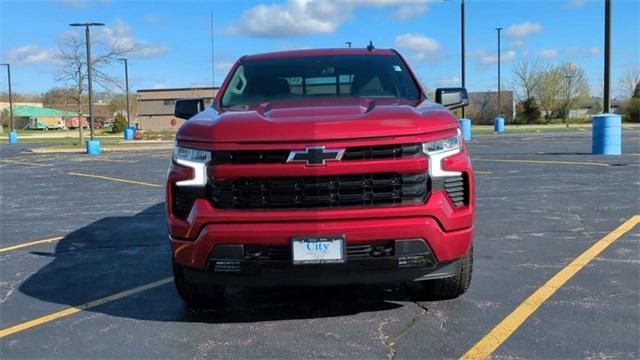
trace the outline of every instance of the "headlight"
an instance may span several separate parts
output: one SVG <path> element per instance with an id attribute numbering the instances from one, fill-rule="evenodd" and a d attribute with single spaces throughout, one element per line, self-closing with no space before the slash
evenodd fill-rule
<path id="1" fill-rule="evenodd" d="M 435 154 L 433 153 L 451 152 L 452 154 L 460 152 L 461 141 L 460 140 L 460 135 L 456 135 L 442 139 L 428 142 L 422 144 L 423 148 L 423 152 L 428 155 Z"/>
<path id="2" fill-rule="evenodd" d="M 177 162 L 179 160 L 189 161 L 193 162 L 204 163 L 208 162 L 211 158 L 211 152 L 203 150 L 187 148 L 178 146 L 175 146 L 173 153 L 173 160 Z"/>
<path id="3" fill-rule="evenodd" d="M 450 156 L 457 154 L 461 151 L 461 133 L 459 129 L 457 135 L 437 140 L 428 142 L 422 144 L 423 152 L 427 155 L 429 163 L 428 171 L 431 177 L 457 176 L 461 174 L 459 171 L 447 171 L 442 168 L 442 160 Z"/>
<path id="4" fill-rule="evenodd" d="M 173 160 L 179 165 L 192 168 L 194 172 L 194 176 L 192 179 L 175 182 L 177 186 L 205 186 L 207 182 L 207 172 L 206 170 L 207 164 L 211 159 L 211 152 L 209 151 L 189 148 L 181 147 L 176 145 L 173 154 Z"/>

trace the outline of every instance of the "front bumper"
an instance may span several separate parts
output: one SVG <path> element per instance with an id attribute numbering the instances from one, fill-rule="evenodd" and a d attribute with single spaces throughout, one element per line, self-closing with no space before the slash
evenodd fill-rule
<path id="1" fill-rule="evenodd" d="M 383 260 L 379 259 L 349 261 L 343 264 L 306 265 L 298 266 L 293 265 L 289 262 L 255 262 L 251 264 L 240 264 L 246 270 L 234 273 L 228 272 L 216 272 L 213 267 L 206 270 L 183 268 L 183 274 L 190 283 L 215 285 L 256 287 L 271 286 L 327 286 L 357 284 L 390 283 L 427 280 L 452 277 L 460 273 L 461 260 L 453 261 L 439 264 L 432 268 L 410 269 L 398 269 L 396 265 L 398 261 L 397 257 L 388 257 Z"/>
<path id="2" fill-rule="evenodd" d="M 318 282 L 332 284 L 362 282 L 409 281 L 431 274 L 438 277 L 451 276 L 453 267 L 446 267 L 467 254 L 472 242 L 472 227 L 455 231 L 445 232 L 432 217 L 410 217 L 402 218 L 262 223 L 211 224 L 205 225 L 195 241 L 171 239 L 173 256 L 177 264 L 185 268 L 186 272 L 197 279 L 207 278 L 213 282 L 230 284 L 263 285 L 288 284 L 299 281 L 309 285 L 308 276 L 317 276 Z M 346 264 L 312 266 L 308 265 L 293 266 L 290 260 L 272 261 L 264 261 L 254 260 L 240 264 L 241 271 L 235 273 L 223 272 L 216 272 L 212 260 L 217 245 L 240 244 L 244 246 L 267 246 L 279 248 L 289 248 L 292 236 L 312 236 L 326 234 L 344 234 L 347 247 L 385 242 L 394 242 L 400 239 L 423 239 L 434 260 L 432 266 L 424 266 L 416 268 L 402 268 L 398 265 L 400 255 L 408 256 L 413 254 L 401 254 L 396 251 L 384 257 L 375 257 L 364 259 L 353 259 L 348 256 Z M 243 260 L 239 255 L 232 261 Z"/>

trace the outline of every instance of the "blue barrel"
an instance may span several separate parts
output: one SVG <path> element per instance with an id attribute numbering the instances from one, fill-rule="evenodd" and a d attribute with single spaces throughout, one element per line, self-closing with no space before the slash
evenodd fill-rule
<path id="1" fill-rule="evenodd" d="M 134 138 L 135 128 L 133 128 L 129 127 L 124 130 L 124 139 L 127 140 L 133 140 Z"/>
<path id="2" fill-rule="evenodd" d="M 622 147 L 622 139 L 621 116 L 616 114 L 601 114 L 592 117 L 592 154 L 613 155 L 620 155 Z"/>
<path id="3" fill-rule="evenodd" d="M 17 144 L 18 142 L 18 137 L 16 132 L 15 131 L 11 131 L 9 134 L 9 144 Z"/>
<path id="4" fill-rule="evenodd" d="M 87 154 L 92 155 L 100 155 L 101 153 L 101 145 L 99 140 L 89 140 L 86 142 L 86 146 Z"/>
<path id="5" fill-rule="evenodd" d="M 501 133 L 505 131 L 505 125 L 504 118 L 498 117 L 496 117 L 494 123 L 494 131 L 497 133 Z"/>
<path id="6" fill-rule="evenodd" d="M 462 134 L 465 141 L 471 141 L 472 139 L 472 126 L 471 121 L 470 119 L 462 118 L 464 119 L 460 119 L 460 125 Z"/>

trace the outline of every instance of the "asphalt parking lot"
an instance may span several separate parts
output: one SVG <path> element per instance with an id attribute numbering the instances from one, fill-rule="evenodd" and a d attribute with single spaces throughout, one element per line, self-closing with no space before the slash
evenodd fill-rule
<path id="1" fill-rule="evenodd" d="M 184 308 L 171 282 L 170 255 L 164 218 L 163 183 L 170 155 L 168 151 L 120 153 L 106 153 L 97 158 L 70 154 L 35 154 L 22 152 L 35 145 L 0 146 L 0 323 L 1 358 L 451 358 L 459 358 L 471 350 L 498 358 L 609 358 L 636 359 L 640 357 L 640 226 L 619 228 L 640 213 L 640 130 L 624 130 L 623 156 L 592 156 L 590 132 L 509 134 L 477 136 L 470 145 L 477 181 L 477 215 L 475 227 L 475 266 L 470 292 L 455 300 L 431 301 L 417 297 L 411 286 L 399 284 L 326 288 L 228 289 L 225 309 L 196 310 Z M 587 261 L 571 262 L 596 244 L 611 243 L 601 252 L 587 252 Z"/>

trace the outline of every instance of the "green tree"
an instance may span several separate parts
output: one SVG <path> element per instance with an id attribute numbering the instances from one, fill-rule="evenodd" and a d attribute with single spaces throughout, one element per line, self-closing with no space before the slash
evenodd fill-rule
<path id="1" fill-rule="evenodd" d="M 114 124 L 112 130 L 112 132 L 117 133 L 125 132 L 124 131 L 127 126 L 127 121 L 125 117 L 121 114 L 117 114 L 115 117 Z"/>
<path id="2" fill-rule="evenodd" d="M 522 108 L 521 117 L 524 123 L 529 124 L 536 123 L 541 118 L 541 114 L 540 109 L 534 97 L 530 97 L 530 98 L 522 103 Z"/>
<path id="3" fill-rule="evenodd" d="M 630 99 L 624 104 L 622 113 L 625 121 L 640 123 L 640 82 L 638 82 L 635 87 L 632 98 Z"/>
<path id="4" fill-rule="evenodd" d="M 557 111 L 559 107 L 560 101 L 559 97 L 562 92 L 563 83 L 562 82 L 563 79 L 561 71 L 557 68 L 553 67 L 546 70 L 540 74 L 540 81 L 534 91 L 534 97 L 538 100 L 540 109 L 544 115 L 545 119 L 550 120 Z"/>
<path id="5" fill-rule="evenodd" d="M 574 108 L 580 103 L 585 102 L 590 96 L 589 84 L 583 69 L 579 66 L 570 62 L 566 62 L 557 68 L 562 79 L 561 86 L 561 90 L 559 102 L 559 110 L 562 116 L 563 123 L 567 123 L 570 110 Z"/>

